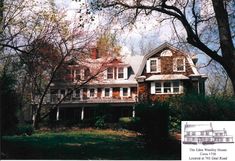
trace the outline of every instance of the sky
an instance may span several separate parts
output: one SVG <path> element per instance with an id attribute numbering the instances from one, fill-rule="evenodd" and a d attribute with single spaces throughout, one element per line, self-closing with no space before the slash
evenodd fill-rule
<path id="1" fill-rule="evenodd" d="M 136 21 L 134 25 L 126 27 L 122 30 L 120 23 L 112 24 L 110 31 L 114 32 L 118 35 L 117 37 L 122 48 L 122 55 L 130 54 L 134 51 L 134 54 L 142 54 L 141 47 L 144 48 L 144 52 L 148 52 L 153 49 L 159 46 L 165 42 L 169 42 L 172 43 L 172 36 L 174 32 L 172 26 L 170 22 L 164 21 L 160 23 L 153 18 L 141 18 Z M 59 8 L 67 10 L 68 19 L 74 19 L 77 12 L 80 8 L 84 8 L 83 2 L 84 2 L 89 0 L 82 0 L 78 2 L 70 0 L 55 0 L 55 2 Z M 98 30 L 111 25 L 109 23 L 107 20 L 108 16 L 100 12 L 93 14 L 95 18 L 93 22 L 89 23 L 89 28 L 92 30 Z M 199 60 L 198 64 L 206 64 L 209 59 L 208 57 L 202 54 L 198 54 Z M 180 34 L 185 34 L 184 29 L 180 29 Z"/>

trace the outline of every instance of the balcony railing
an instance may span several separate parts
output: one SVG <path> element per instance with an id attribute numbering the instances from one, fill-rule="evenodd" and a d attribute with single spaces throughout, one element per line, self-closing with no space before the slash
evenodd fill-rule
<path id="1" fill-rule="evenodd" d="M 131 97 L 121 97 L 117 98 L 107 97 L 92 97 L 88 98 L 88 97 L 83 98 L 72 96 L 68 96 L 64 98 L 64 99 L 62 103 L 126 103 L 133 103 L 137 100 L 135 100 L 135 96 Z M 63 95 L 53 94 L 52 94 L 47 96 L 51 97 L 50 98 L 50 103 L 56 103 L 60 101 L 61 98 L 62 100 L 64 96 Z"/>

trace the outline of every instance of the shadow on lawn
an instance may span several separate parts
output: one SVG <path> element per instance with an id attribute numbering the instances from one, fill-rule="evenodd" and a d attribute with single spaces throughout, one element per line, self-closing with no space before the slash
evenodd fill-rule
<path id="1" fill-rule="evenodd" d="M 7 158 L 5 159 L 137 159 L 180 159 L 180 143 L 177 141 L 171 141 L 166 142 L 167 151 L 159 153 L 153 149 L 151 150 L 144 149 L 144 145 L 140 136 L 132 137 L 116 135 L 102 135 L 95 133 L 47 133 L 40 135 L 35 134 L 31 136 L 8 136 L 2 138 L 2 151 L 6 154 Z"/>

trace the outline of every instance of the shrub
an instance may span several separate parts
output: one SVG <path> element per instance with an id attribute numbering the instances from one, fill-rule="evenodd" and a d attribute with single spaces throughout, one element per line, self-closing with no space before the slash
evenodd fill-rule
<path id="1" fill-rule="evenodd" d="M 154 147 L 160 149 L 164 147 L 159 145 L 163 145 L 165 140 L 167 140 L 169 135 L 168 125 L 169 121 L 168 104 L 167 102 L 162 102 L 152 105 L 147 105 L 143 104 L 136 107 L 137 111 L 136 110 L 137 115 L 140 119 L 139 125 L 140 127 L 140 133 L 141 131 L 145 139 L 146 143 L 149 147 Z"/>
<path id="2" fill-rule="evenodd" d="M 102 128 L 100 129 L 105 128 L 105 116 L 97 116 L 96 118 L 95 127 L 98 128 Z"/>
<path id="3" fill-rule="evenodd" d="M 123 117 L 119 118 L 119 123 L 121 127 L 122 128 L 130 130 L 138 131 L 138 125 L 140 118 L 138 117 L 132 118 L 134 117 Z"/>
<path id="4" fill-rule="evenodd" d="M 16 134 L 19 135 L 23 135 L 27 134 L 28 135 L 32 135 L 34 131 L 34 129 L 32 125 L 28 124 L 21 124 L 17 126 Z"/>
<path id="5" fill-rule="evenodd" d="M 205 95 L 187 95 L 180 97 L 172 98 L 169 100 L 170 104 L 169 108 L 170 116 L 170 127 L 171 131 L 180 131 L 181 123 L 181 121 L 211 121 L 209 120 L 216 121 L 228 121 L 235 120 L 235 101 L 233 98 L 229 97 L 203 96 Z"/>

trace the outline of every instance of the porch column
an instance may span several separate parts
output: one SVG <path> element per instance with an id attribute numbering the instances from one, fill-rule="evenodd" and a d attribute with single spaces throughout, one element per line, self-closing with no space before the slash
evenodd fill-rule
<path id="1" fill-rule="evenodd" d="M 57 122 L 59 119 L 59 107 L 57 107 L 56 118 Z"/>
<path id="2" fill-rule="evenodd" d="M 135 105 L 133 105 L 132 113 L 132 117 L 135 118 Z"/>
<path id="3" fill-rule="evenodd" d="M 81 120 L 84 120 L 84 107 L 82 107 L 81 116 Z"/>

